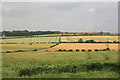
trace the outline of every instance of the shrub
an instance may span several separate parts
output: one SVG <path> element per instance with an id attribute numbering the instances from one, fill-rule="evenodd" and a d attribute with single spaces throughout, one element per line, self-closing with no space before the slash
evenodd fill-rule
<path id="1" fill-rule="evenodd" d="M 37 51 L 37 49 L 34 49 L 34 51 Z"/>
<path id="2" fill-rule="evenodd" d="M 71 49 L 69 49 L 69 51 L 74 51 Z"/>
<path id="3" fill-rule="evenodd" d="M 64 48 L 63 51 L 66 51 Z"/>
<path id="4" fill-rule="evenodd" d="M 18 51 L 14 51 L 17 52 L 26 52 L 22 50 L 16 50 Z"/>
<path id="5" fill-rule="evenodd" d="M 62 51 L 62 49 L 57 50 L 60 51 Z"/>
<path id="6" fill-rule="evenodd" d="M 84 42 L 89 43 L 95 43 L 95 41 L 93 40 L 87 40 Z"/>
<path id="7" fill-rule="evenodd" d="M 6 53 L 13 53 L 10 51 L 6 51 Z"/>
<path id="8" fill-rule="evenodd" d="M 48 51 L 47 49 L 46 51 Z"/>
<path id="9" fill-rule="evenodd" d="M 97 49 L 95 49 L 95 51 L 100 51 Z"/>
<path id="10" fill-rule="evenodd" d="M 85 52 L 85 50 L 83 49 L 80 51 Z"/>
<path id="11" fill-rule="evenodd" d="M 83 39 L 81 38 L 77 41 L 80 43 L 84 42 L 83 41 Z"/>
<path id="12" fill-rule="evenodd" d="M 38 44 L 40 42 L 35 42 Z"/>
<path id="13" fill-rule="evenodd" d="M 117 43 L 117 41 L 113 41 L 113 43 Z"/>
<path id="14" fill-rule="evenodd" d="M 102 49 L 102 51 L 106 51 L 106 49 Z"/>
<path id="15" fill-rule="evenodd" d="M 107 48 L 105 49 L 109 51 L 111 49 Z"/>
<path id="16" fill-rule="evenodd" d="M 90 49 L 88 49 L 88 51 L 93 51 Z"/>
<path id="17" fill-rule="evenodd" d="M 76 49 L 76 51 L 81 51 L 78 49 Z"/>

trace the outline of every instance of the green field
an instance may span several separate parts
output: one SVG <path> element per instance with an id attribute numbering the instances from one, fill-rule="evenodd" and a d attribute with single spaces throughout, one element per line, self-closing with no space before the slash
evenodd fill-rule
<path id="1" fill-rule="evenodd" d="M 41 49 L 48 48 L 53 45 L 55 45 L 55 43 L 44 43 L 46 44 L 42 43 L 38 43 L 40 44 L 31 44 L 33 45 L 27 44 L 1 44 L 2 46 L 2 52 L 11 51 L 23 50 L 27 51 L 25 50 L 28 50 Z"/>
<path id="2" fill-rule="evenodd" d="M 38 51 L 34 52 L 26 52 L 14 53 L 2 54 L 2 69 L 3 73 L 2 74 L 3 78 L 40 78 L 118 78 L 118 68 L 120 67 L 118 64 L 118 52 L 81 52 L 41 52 Z"/>
<path id="3" fill-rule="evenodd" d="M 32 37 L 30 38 L 18 38 L 6 39 L 2 39 L 2 43 L 28 43 L 33 42 L 31 43 L 36 43 L 47 42 L 45 43 L 54 42 L 58 42 L 59 41 L 59 37 Z"/>

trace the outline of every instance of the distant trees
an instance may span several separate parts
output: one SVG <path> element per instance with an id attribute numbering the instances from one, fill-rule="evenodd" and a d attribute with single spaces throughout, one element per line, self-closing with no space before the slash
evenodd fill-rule
<path id="1" fill-rule="evenodd" d="M 24 36 L 37 35 L 50 34 L 59 34 L 61 32 L 57 31 L 34 31 L 20 30 L 16 30 L 18 31 L 12 30 L 14 31 L 2 31 L 2 35 L 9 36 Z"/>
<path id="2" fill-rule="evenodd" d="M 84 43 L 82 42 L 89 43 L 95 43 L 95 41 L 93 40 L 89 40 L 83 41 L 83 39 L 81 38 L 77 41 L 80 43 Z"/>

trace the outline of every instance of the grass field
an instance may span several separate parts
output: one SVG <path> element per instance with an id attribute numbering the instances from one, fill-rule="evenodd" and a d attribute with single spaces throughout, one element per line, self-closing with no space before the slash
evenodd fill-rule
<path id="1" fill-rule="evenodd" d="M 118 52 L 114 51 L 114 52 L 77 52 L 41 52 L 38 51 L 34 52 L 26 52 L 14 53 L 2 54 L 2 69 L 3 73 L 2 74 L 3 78 L 20 78 L 18 77 L 25 78 L 118 78 L 118 68 L 120 67 L 118 64 Z"/>
<path id="2" fill-rule="evenodd" d="M 82 41 L 90 40 L 90 39 L 94 40 L 98 42 L 98 41 L 105 42 L 106 42 L 107 38 L 109 38 L 109 41 L 113 42 L 114 41 L 118 41 L 118 36 L 63 36 L 65 37 L 61 37 L 61 41 L 64 42 L 75 42 L 79 40 L 81 38 L 84 40 Z"/>
<path id="3" fill-rule="evenodd" d="M 53 45 L 55 44 L 53 43 L 47 43 L 43 44 L 45 43 L 42 43 L 38 44 L 31 44 L 33 45 L 27 44 L 1 44 L 2 46 L 2 52 L 11 51 L 24 50 L 28 50 L 41 49 L 48 48 Z"/>
<path id="4" fill-rule="evenodd" d="M 43 42 L 47 42 L 45 43 L 52 42 L 58 42 L 59 41 L 59 37 L 31 37 L 31 39 L 29 38 L 20 38 L 6 39 L 2 39 L 2 43 L 28 43 L 33 42 L 31 43 L 36 43 L 39 42 L 37 43 Z"/>

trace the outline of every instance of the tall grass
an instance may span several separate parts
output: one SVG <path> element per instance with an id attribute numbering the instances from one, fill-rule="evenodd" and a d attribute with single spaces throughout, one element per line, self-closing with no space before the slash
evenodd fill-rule
<path id="1" fill-rule="evenodd" d="M 3 72 L 3 78 L 40 78 L 117 78 L 120 65 L 118 65 L 118 52 L 112 51 L 114 52 L 33 52 L 23 52 L 8 54 L 3 54 L 2 62 L 3 62 L 2 68 Z M 110 59 L 107 59 L 108 58 Z"/>

